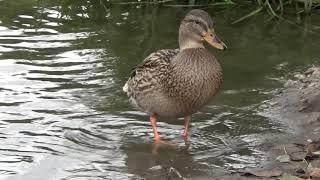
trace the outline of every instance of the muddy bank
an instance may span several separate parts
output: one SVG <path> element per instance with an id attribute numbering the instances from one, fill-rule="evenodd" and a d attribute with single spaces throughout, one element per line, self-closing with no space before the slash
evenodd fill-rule
<path id="1" fill-rule="evenodd" d="M 274 137 L 268 137 L 263 144 L 257 147 L 268 154 L 268 160 L 262 163 L 262 166 L 254 169 L 247 169 L 242 172 L 236 172 L 231 175 L 217 178 L 218 179 L 293 179 L 307 179 L 313 176 L 311 179 L 320 179 L 319 171 L 320 165 L 319 153 L 320 151 L 320 66 L 314 66 L 301 73 L 296 73 L 291 79 L 284 81 L 284 87 L 276 93 L 274 98 L 267 102 L 266 109 L 264 113 L 272 119 L 276 121 L 281 122 L 287 127 L 287 134 L 281 135 L 274 135 Z"/>
<path id="2" fill-rule="evenodd" d="M 294 74 L 292 78 L 284 82 L 284 86 L 275 96 L 275 97 L 268 102 L 268 107 L 266 113 L 272 118 L 278 121 L 284 123 L 288 127 L 289 137 L 285 141 L 295 143 L 302 144 L 309 140 L 316 141 L 320 136 L 320 66 L 313 66 L 302 73 L 298 73 Z"/>
<path id="3" fill-rule="evenodd" d="M 271 108 L 268 109 L 269 114 L 272 114 L 275 119 L 282 122 L 287 125 L 289 134 L 282 137 L 277 138 L 273 140 L 273 146 L 269 149 L 270 157 L 280 157 L 286 154 L 289 155 L 289 161 L 284 163 L 282 162 L 276 163 L 270 162 L 269 166 L 276 167 L 284 172 L 304 178 L 308 178 L 314 169 L 320 167 L 320 163 L 319 156 L 313 153 L 320 150 L 320 90 L 320 66 L 314 66 L 301 73 L 297 73 L 290 79 L 284 83 L 284 87 L 269 103 Z"/>
<path id="4" fill-rule="evenodd" d="M 272 106 L 269 110 L 270 113 L 275 115 L 283 121 L 288 124 L 290 128 L 294 129 L 299 135 L 299 136 L 312 138 L 315 135 L 320 132 L 320 126 L 319 128 L 320 120 L 320 66 L 313 66 L 305 71 L 304 73 L 299 73 L 295 74 L 293 78 L 285 82 L 284 87 L 275 98 L 270 101 L 270 103 Z"/>

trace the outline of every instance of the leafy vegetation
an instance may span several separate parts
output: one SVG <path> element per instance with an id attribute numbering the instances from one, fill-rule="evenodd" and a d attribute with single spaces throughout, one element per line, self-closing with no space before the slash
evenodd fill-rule
<path id="1" fill-rule="evenodd" d="M 243 6 L 248 7 L 248 6 L 256 8 L 250 12 L 232 23 L 236 23 L 244 20 L 262 11 L 266 11 L 273 17 L 281 18 L 282 19 L 284 15 L 295 15 L 299 16 L 304 14 L 308 14 L 315 10 L 320 8 L 320 0 L 250 0 L 246 1 L 226 0 L 139 0 L 123 1 L 119 2 L 119 0 L 109 0 L 108 3 L 113 5 L 120 4 L 124 5 L 127 4 L 160 4 L 164 6 L 183 7 L 194 7 L 217 6 L 227 6 L 225 7 L 234 6 Z"/>
<path id="2" fill-rule="evenodd" d="M 320 0 L 254 0 L 258 7 L 257 9 L 251 12 L 247 15 L 241 18 L 234 22 L 234 23 L 238 22 L 258 13 L 263 10 L 268 10 L 266 11 L 270 13 L 272 17 L 276 17 L 282 19 L 284 14 L 289 14 L 301 16 L 299 15 L 303 13 L 308 15 L 311 11 L 320 7 Z"/>

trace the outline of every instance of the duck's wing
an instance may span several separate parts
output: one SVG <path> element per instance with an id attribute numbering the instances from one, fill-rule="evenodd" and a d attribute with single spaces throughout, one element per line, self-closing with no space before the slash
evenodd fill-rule
<path id="1" fill-rule="evenodd" d="M 163 50 L 160 50 L 151 54 L 146 58 L 145 57 L 144 61 L 133 69 L 130 77 L 123 88 L 123 92 L 127 92 L 128 96 L 131 96 L 133 94 L 138 93 L 145 90 L 151 90 L 158 82 L 164 76 L 166 76 L 168 69 L 168 64 L 169 66 L 171 60 L 179 53 L 179 49 L 167 49 Z"/>

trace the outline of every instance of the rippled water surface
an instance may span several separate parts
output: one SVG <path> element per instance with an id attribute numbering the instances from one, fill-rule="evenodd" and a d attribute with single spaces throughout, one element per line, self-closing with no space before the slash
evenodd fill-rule
<path id="1" fill-rule="evenodd" d="M 153 152 L 155 147 L 148 117 L 130 106 L 122 88 L 132 68 L 150 53 L 160 48 L 177 48 L 177 31 L 180 20 L 189 9 L 173 7 L 129 5 L 117 5 L 109 7 L 94 1 L 64 1 L 0 0 L 0 179 L 129 179 L 135 178 L 164 179 L 167 173 L 148 169 L 160 165 L 166 168 L 173 167 L 179 170 L 185 177 L 210 177 L 224 170 L 257 166 L 265 157 L 258 147 L 268 135 L 286 132 L 286 126 L 260 115 L 261 103 L 270 97 L 273 90 L 281 86 L 277 79 L 292 69 L 306 66 L 319 58 L 320 37 L 284 22 L 269 21 L 262 15 L 232 26 L 231 21 L 245 13 L 237 9 L 227 10 L 216 7 L 206 9 L 215 17 L 217 34 L 226 41 L 231 50 L 224 52 L 212 51 L 223 64 L 225 75 L 224 87 L 214 101 L 193 117 L 190 140 L 187 144 L 179 137 L 183 130 L 183 121 L 168 120 L 162 119 L 158 124 L 161 135 L 176 144 L 172 147 L 160 147 L 157 154 Z M 319 23 L 320 17 L 314 15 L 310 18 Z"/>

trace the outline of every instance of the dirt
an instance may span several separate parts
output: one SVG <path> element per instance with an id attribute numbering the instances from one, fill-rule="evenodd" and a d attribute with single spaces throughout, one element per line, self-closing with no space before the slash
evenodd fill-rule
<path id="1" fill-rule="evenodd" d="M 320 156 L 320 66 L 314 66 L 301 73 L 297 73 L 291 78 L 284 83 L 284 87 L 275 94 L 274 98 L 269 100 L 265 114 L 269 115 L 275 120 L 283 123 L 287 127 L 288 133 L 284 135 L 277 135 L 273 137 L 268 137 L 263 144 L 257 147 L 267 153 L 268 157 L 266 162 L 263 162 L 261 167 L 251 169 L 247 169 L 242 172 L 236 172 L 230 175 L 221 176 L 215 179 L 278 179 L 282 180 L 307 179 L 320 179 L 317 175 L 319 175 L 320 161 L 319 154 Z"/>
<path id="2" fill-rule="evenodd" d="M 290 139 L 285 139 L 286 142 L 296 143 L 301 144 L 305 144 L 308 139 L 315 141 L 320 137 L 320 66 L 313 66 L 305 71 L 304 73 L 298 73 L 294 75 L 294 79 L 289 80 L 285 83 L 282 91 L 272 99 L 268 102 L 273 105 L 268 109 L 269 113 L 277 117 L 278 120 L 284 122 L 294 133 L 294 135 L 290 134 Z"/>

